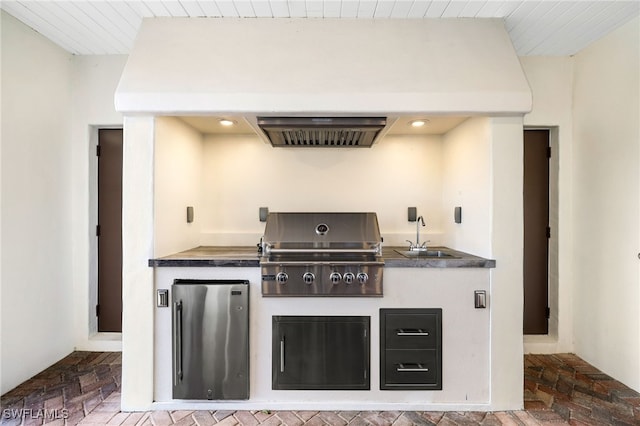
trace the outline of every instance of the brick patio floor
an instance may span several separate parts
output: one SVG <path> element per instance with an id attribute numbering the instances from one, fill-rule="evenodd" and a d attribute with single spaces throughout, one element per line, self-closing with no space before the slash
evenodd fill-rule
<path id="1" fill-rule="evenodd" d="M 493 412 L 375 411 L 185 411 L 162 411 L 127 413 L 120 411 L 121 353 L 75 352 L 4 395 L 0 399 L 2 411 L 1 425 L 18 425 L 163 425 L 314 425 L 504 425 L 640 425 L 640 394 L 623 385 L 572 354 L 540 355 L 528 355 L 524 357 L 525 376 L 524 411 Z"/>

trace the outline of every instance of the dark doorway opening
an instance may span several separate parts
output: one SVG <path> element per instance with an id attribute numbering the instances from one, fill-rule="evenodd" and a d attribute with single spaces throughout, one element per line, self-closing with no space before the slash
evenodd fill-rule
<path id="1" fill-rule="evenodd" d="M 98 319 L 98 332 L 122 332 L 122 163 L 123 129 L 99 129 L 97 150 L 98 160 L 98 222 L 96 233 L 98 240 L 98 303 L 96 307 L 96 315 Z"/>
<path id="2" fill-rule="evenodd" d="M 524 297 L 523 330 L 524 334 L 549 334 L 549 240 L 551 231 L 549 225 L 549 161 L 551 154 L 549 139 L 549 130 L 524 130 L 524 186 L 523 190 L 524 208 Z"/>

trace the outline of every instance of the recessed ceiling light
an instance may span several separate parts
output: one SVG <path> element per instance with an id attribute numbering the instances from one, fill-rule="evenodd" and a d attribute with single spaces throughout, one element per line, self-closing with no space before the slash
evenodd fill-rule
<path id="1" fill-rule="evenodd" d="M 231 126 L 237 123 L 236 122 L 236 121 L 228 119 L 220 119 L 219 122 L 222 126 Z"/>
<path id="2" fill-rule="evenodd" d="M 425 125 L 430 121 L 426 119 L 418 119 L 416 120 L 411 120 L 409 124 L 413 127 L 421 127 Z"/>

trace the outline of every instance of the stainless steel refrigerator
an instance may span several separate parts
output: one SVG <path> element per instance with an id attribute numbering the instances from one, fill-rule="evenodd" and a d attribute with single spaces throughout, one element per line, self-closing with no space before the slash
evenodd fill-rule
<path id="1" fill-rule="evenodd" d="M 243 400 L 249 398 L 249 335 L 248 331 L 249 305 L 249 282 L 244 280 L 198 280 L 176 279 L 172 285 L 173 379 L 173 399 Z"/>

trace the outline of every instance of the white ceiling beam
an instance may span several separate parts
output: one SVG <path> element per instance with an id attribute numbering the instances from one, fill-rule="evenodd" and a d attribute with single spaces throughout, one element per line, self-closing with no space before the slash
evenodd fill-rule
<path id="1" fill-rule="evenodd" d="M 233 2 L 239 16 L 244 17 L 255 18 L 256 14 L 253 8 L 252 2 L 249 0 L 236 0 Z"/>
<path id="2" fill-rule="evenodd" d="M 154 17 L 153 11 L 142 1 L 125 1 L 121 3 L 125 4 L 134 11 L 136 15 L 137 15 L 141 18 L 150 17 Z"/>
<path id="3" fill-rule="evenodd" d="M 201 0 L 197 2 L 207 17 L 221 17 L 222 15 L 217 5 L 214 1 L 208 0 Z"/>
<path id="4" fill-rule="evenodd" d="M 27 0 L 0 1 L 0 7 L 73 54 L 128 54 L 143 19 L 155 17 L 235 17 L 286 18 L 290 17 L 386 19 L 423 18 L 502 18 L 518 55 L 560 55 L 573 54 L 628 20 L 640 14 L 640 0 L 579 0 L 575 1 L 563 0 L 217 0 L 99 0 L 95 1 L 79 0 L 66 1 L 58 0 L 41 1 Z"/>
<path id="5" fill-rule="evenodd" d="M 466 5 L 466 2 L 460 1 L 451 1 L 447 6 L 440 17 L 445 18 L 455 18 L 459 17 L 461 13 L 464 9 Z"/>
<path id="6" fill-rule="evenodd" d="M 376 18 L 389 18 L 393 9 L 394 5 L 394 1 L 380 1 L 378 2 L 377 2 L 374 14 L 375 19 Z"/>
<path id="7" fill-rule="evenodd" d="M 338 18 L 342 16 L 342 2 L 338 0 L 331 0 L 329 1 L 318 1 L 323 9 L 322 16 L 326 18 Z"/>
<path id="8" fill-rule="evenodd" d="M 306 4 L 304 1 L 296 0 L 290 0 L 287 2 L 288 4 L 290 16 L 296 18 L 305 17 L 307 12 L 306 9 Z"/>
<path id="9" fill-rule="evenodd" d="M 112 8 L 118 12 L 123 19 L 127 21 L 127 22 L 135 32 L 136 35 L 142 21 L 142 16 L 137 13 L 130 5 L 129 2 L 117 1 L 110 1 L 106 3 L 108 3 Z"/>
<path id="10" fill-rule="evenodd" d="M 290 16 L 289 8 L 287 0 L 270 0 L 270 5 L 272 12 L 274 18 L 286 17 Z"/>
<path id="11" fill-rule="evenodd" d="M 424 18 L 440 18 L 446 9 L 449 3 L 448 1 L 436 0 L 430 3 Z"/>
<path id="12" fill-rule="evenodd" d="M 377 4 L 377 2 L 368 0 L 360 0 L 358 7 L 357 17 L 366 19 L 374 17 Z"/>
<path id="13" fill-rule="evenodd" d="M 407 0 L 397 0 L 393 5 L 390 16 L 391 18 L 398 19 L 407 18 L 414 2 Z"/>
<path id="14" fill-rule="evenodd" d="M 408 14 L 408 18 L 415 18 L 419 19 L 424 17 L 430 5 L 430 1 L 414 1 Z"/>
<path id="15" fill-rule="evenodd" d="M 273 17 L 273 12 L 272 14 L 271 6 L 268 0 L 252 0 L 252 6 L 256 17 L 264 18 L 267 17 Z"/>
<path id="16" fill-rule="evenodd" d="M 163 1 L 156 0 L 152 0 L 154 1 L 144 1 L 144 3 L 151 11 L 155 17 L 166 17 L 170 16 L 170 13 L 162 2 Z"/>
<path id="17" fill-rule="evenodd" d="M 181 0 L 180 2 L 186 13 L 190 17 L 205 17 L 206 15 L 202 9 L 198 1 L 192 0 Z"/>
<path id="18" fill-rule="evenodd" d="M 229 0 L 218 0 L 214 3 L 216 3 L 220 12 L 223 17 L 232 17 L 232 18 L 240 16 L 237 10 L 233 1 Z"/>
<path id="19" fill-rule="evenodd" d="M 358 16 L 359 8 L 359 2 L 356 0 L 346 0 L 341 2 L 341 9 L 340 16 L 344 18 L 355 18 Z"/>
<path id="20" fill-rule="evenodd" d="M 187 12 L 182 5 L 180 1 L 174 0 L 164 0 L 162 2 L 164 6 L 172 17 L 187 17 L 189 16 Z"/>
<path id="21" fill-rule="evenodd" d="M 468 1 L 458 16 L 462 17 L 467 18 L 472 18 L 476 17 L 479 12 L 487 2 L 483 1 L 473 0 L 472 1 Z"/>
<path id="22" fill-rule="evenodd" d="M 306 0 L 305 3 L 306 12 L 306 16 L 310 18 L 322 18 L 324 15 L 324 3 L 329 3 L 321 0 Z"/>
<path id="23" fill-rule="evenodd" d="M 93 2 L 76 2 L 74 6 L 87 16 L 83 19 L 85 22 L 89 21 L 88 25 L 96 35 L 102 38 L 107 43 L 115 48 L 115 52 L 120 53 L 125 53 L 130 51 L 133 46 L 134 38 L 130 38 L 125 35 L 105 17 L 93 4 Z"/>

